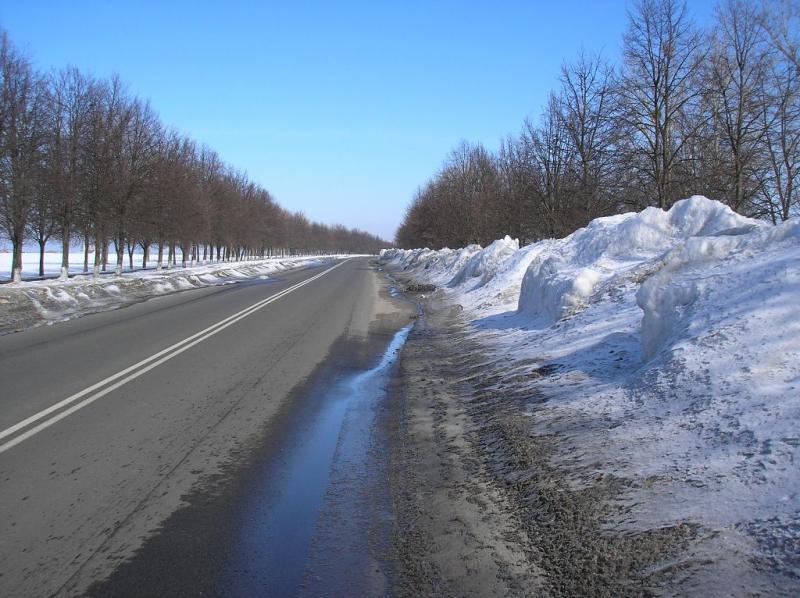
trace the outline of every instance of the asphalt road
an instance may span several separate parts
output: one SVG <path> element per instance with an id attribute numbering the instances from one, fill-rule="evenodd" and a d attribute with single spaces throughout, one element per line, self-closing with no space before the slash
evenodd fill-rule
<path id="1" fill-rule="evenodd" d="M 59 324 L 0 337 L 0 596 L 74 595 L 114 573 L 182 503 L 182 499 L 201 479 L 219 471 L 239 453 L 260 440 L 266 425 L 283 408 L 293 389 L 308 379 L 345 337 L 350 346 L 363 346 L 363 359 L 368 363 L 372 349 L 367 339 L 387 314 L 379 276 L 365 257 L 282 274 L 280 278 L 193 290 Z"/>

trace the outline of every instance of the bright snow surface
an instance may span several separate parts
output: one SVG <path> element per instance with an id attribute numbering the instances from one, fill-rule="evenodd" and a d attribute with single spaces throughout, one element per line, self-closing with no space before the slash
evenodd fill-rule
<path id="1" fill-rule="evenodd" d="M 702 531 L 687 560 L 714 562 L 691 577 L 695 591 L 796 589 L 800 579 L 800 223 L 797 218 L 776 226 L 741 217 L 722 204 L 697 196 L 678 202 L 667 212 L 655 208 L 599 219 L 563 239 L 542 241 L 521 248 L 509 237 L 483 249 L 384 251 L 382 260 L 445 288 L 447 299 L 462 305 L 471 330 L 493 356 L 492 367 L 504 374 L 497 391 L 530 395 L 531 424 L 536 432 L 560 436 L 563 448 L 553 459 L 578 487 L 603 474 L 628 479 L 625 515 L 609 523 L 610 529 L 639 530 L 687 522 L 699 525 Z M 546 376 L 523 376 L 533 361 Z"/>

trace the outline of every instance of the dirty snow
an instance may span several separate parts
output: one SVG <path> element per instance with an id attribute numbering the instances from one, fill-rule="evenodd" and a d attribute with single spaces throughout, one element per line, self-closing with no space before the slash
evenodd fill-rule
<path id="1" fill-rule="evenodd" d="M 461 304 L 468 327 L 495 358 L 487 374 L 501 373 L 497 391 L 526 397 L 533 431 L 559 437 L 563 448 L 553 460 L 577 488 L 588 485 L 600 475 L 624 477 L 628 489 L 620 499 L 622 515 L 606 524 L 617 533 L 687 523 L 698 525 L 698 539 L 680 562 L 666 565 L 682 572 L 682 590 L 711 593 L 777 592 L 791 595 L 800 589 L 800 291 L 800 222 L 796 219 L 774 226 L 739 216 L 721 203 L 697 196 L 677 203 L 669 212 L 655 209 L 598 219 L 564 239 L 543 241 L 517 249 L 508 237 L 484 249 L 384 251 L 381 259 L 422 281 L 437 284 L 448 301 Z"/>

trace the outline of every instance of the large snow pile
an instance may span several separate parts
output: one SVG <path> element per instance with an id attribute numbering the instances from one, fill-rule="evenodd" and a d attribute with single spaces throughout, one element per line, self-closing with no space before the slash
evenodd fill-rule
<path id="1" fill-rule="evenodd" d="M 657 273 L 643 283 L 637 294 L 637 303 L 643 309 L 642 336 L 645 359 L 653 357 L 672 336 L 677 341 L 679 336 L 699 337 L 714 330 L 736 330 L 736 335 L 741 342 L 748 331 L 745 323 L 756 325 L 758 333 L 767 334 L 773 339 L 793 332 L 797 337 L 799 323 L 793 310 L 797 305 L 800 277 L 797 251 L 800 240 L 800 222 L 795 220 L 776 227 L 771 227 L 744 234 L 738 230 L 725 231 L 717 236 L 690 238 L 666 254 Z"/>
<path id="2" fill-rule="evenodd" d="M 56 279 L 0 284 L 0 334 L 20 330 L 33 326 L 61 321 L 89 313 L 111 309 L 167 293 L 206 286 L 226 284 L 254 278 L 265 278 L 288 269 L 318 265 L 323 261 L 337 256 L 323 257 L 295 257 L 236 262 L 226 262 L 194 267 L 129 272 L 120 276 L 111 274 L 95 277 L 91 275 L 76 276 L 67 280 Z"/>
<path id="3" fill-rule="evenodd" d="M 547 244 L 542 242 L 519 249 L 519 241 L 506 236 L 484 248 L 474 244 L 460 250 L 444 249 L 435 252 L 429 249 L 404 250 L 394 249 L 382 250 L 380 259 L 389 266 L 412 272 L 418 277 L 436 285 L 451 288 L 458 292 L 461 303 L 467 303 L 472 300 L 485 306 L 491 303 L 505 303 L 511 296 L 516 301 L 522 277 L 530 262 L 542 252 Z"/>
<path id="4" fill-rule="evenodd" d="M 436 251 L 425 248 L 407 251 L 393 249 L 381 251 L 381 259 L 403 269 L 411 269 L 424 274 L 425 278 L 433 284 L 442 285 L 447 284 L 452 278 L 481 248 L 477 245 L 471 245 L 458 250 L 453 250 L 446 248 Z"/>
<path id="5" fill-rule="evenodd" d="M 519 250 L 519 241 L 506 236 L 505 238 L 494 242 L 487 247 L 473 254 L 457 272 L 448 285 L 454 287 L 470 283 L 473 288 L 483 285 L 496 275 L 503 262 Z"/>
<path id="6" fill-rule="evenodd" d="M 705 236 L 727 230 L 747 230 L 757 224 L 753 221 L 738 215 L 722 204 L 697 196 L 679 202 L 668 212 L 655 208 L 649 208 L 639 213 L 631 213 L 593 220 L 587 227 L 575 232 L 552 249 L 532 262 L 523 279 L 518 309 L 522 313 L 541 317 L 549 324 L 569 314 L 589 301 L 592 295 L 620 284 L 621 279 L 645 275 L 642 265 L 659 267 L 656 258 L 682 241 L 695 236 Z"/>
<path id="7" fill-rule="evenodd" d="M 499 358 L 487 378 L 498 373 L 498 392 L 531 397 L 531 426 L 535 432 L 560 438 L 562 449 L 553 458 L 578 488 L 605 474 L 627 479 L 625 516 L 607 525 L 622 531 L 652 529 L 688 522 L 699 525 L 698 541 L 675 567 L 686 567 L 686 588 L 718 594 L 720 580 L 738 593 L 800 589 L 800 368 L 800 223 L 797 219 L 775 226 L 741 217 L 720 203 L 694 196 L 666 212 L 656 209 L 599 219 L 566 238 L 535 243 L 496 260 L 493 277 L 476 290 L 460 285 L 442 291 L 446 299 L 462 304 L 474 335 Z M 403 268 L 407 252 L 392 251 L 384 258 Z M 545 376 L 525 376 L 533 360 Z M 413 276 L 425 279 L 426 271 L 406 266 Z"/>

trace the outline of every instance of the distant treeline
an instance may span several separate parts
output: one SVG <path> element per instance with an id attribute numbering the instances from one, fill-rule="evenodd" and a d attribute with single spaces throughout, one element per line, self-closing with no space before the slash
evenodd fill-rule
<path id="1" fill-rule="evenodd" d="M 183 261 L 206 259 L 224 260 L 276 254 L 319 253 L 375 253 L 388 244 L 376 236 L 361 231 L 311 222 L 302 213 L 292 213 L 280 207 L 265 189 L 248 179 L 246 175 L 224 164 L 212 149 L 205 147 L 163 124 L 148 102 L 128 93 L 119 78 L 97 79 L 72 67 L 42 75 L 11 43 L 6 33 L 0 30 L 0 232 L 13 246 L 12 277 L 20 277 L 22 242 L 36 241 L 42 252 L 48 240 L 61 240 L 63 251 L 62 275 L 68 271 L 69 249 L 74 240 L 82 241 L 87 255 L 90 246 L 95 247 L 94 270 L 104 268 L 110 243 L 116 248 L 117 270 L 121 273 L 123 256 L 140 245 L 146 265 L 151 247 L 157 250 L 154 262 L 174 261 L 179 250 Z"/>
<path id="2" fill-rule="evenodd" d="M 713 26 L 704 32 L 691 21 L 684 2 L 673 0 L 639 0 L 631 8 L 623 45 L 623 63 L 616 68 L 599 55 L 578 54 L 576 61 L 562 65 L 559 90 L 553 92 L 538 122 L 525 121 L 521 133 L 505 139 L 496 155 L 478 145 L 463 143 L 449 155 L 443 166 L 415 196 L 395 237 L 400 247 L 458 247 L 473 243 L 485 244 L 508 233 L 526 242 L 569 234 L 594 218 L 653 205 L 666 209 L 679 199 L 698 193 L 724 202 L 741 214 L 778 222 L 797 214 L 800 159 L 800 4 L 795 0 L 756 2 L 733 0 L 717 5 Z"/>

